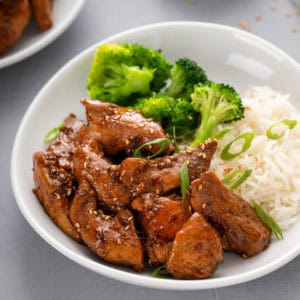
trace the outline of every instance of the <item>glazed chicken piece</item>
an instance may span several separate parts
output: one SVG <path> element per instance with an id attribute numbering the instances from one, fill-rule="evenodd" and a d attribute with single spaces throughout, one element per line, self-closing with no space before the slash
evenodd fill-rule
<path id="1" fill-rule="evenodd" d="M 52 0 L 31 0 L 31 4 L 34 17 L 38 26 L 41 30 L 46 30 L 52 27 L 52 20 L 51 16 L 52 12 Z"/>
<path id="2" fill-rule="evenodd" d="M 148 238 L 146 242 L 144 244 L 145 251 L 148 257 L 148 261 L 151 265 L 156 266 L 161 265 L 165 265 L 166 262 L 170 255 L 172 247 L 173 242 L 158 242 Z"/>
<path id="3" fill-rule="evenodd" d="M 80 121 L 76 119 L 75 115 L 71 115 L 64 120 L 64 127 L 61 131 L 59 137 L 50 144 L 45 152 L 36 152 L 33 157 L 33 167 L 35 187 L 34 192 L 46 211 L 58 226 L 67 234 L 76 240 L 80 240 L 80 236 L 71 222 L 69 218 L 69 209 L 76 187 L 76 180 L 73 174 L 73 154 L 75 150 L 74 141 L 76 133 L 82 125 Z"/>
<path id="4" fill-rule="evenodd" d="M 90 184 L 86 181 L 82 180 L 76 193 L 72 204 L 70 213 L 71 219 L 80 233 L 83 240 L 87 246 L 103 259 L 111 263 L 130 266 L 136 271 L 140 271 L 143 267 L 143 252 L 141 243 L 135 229 L 133 216 L 129 210 L 119 210 L 115 216 L 105 215 L 101 210 L 97 210 L 97 197 Z"/>
<path id="5" fill-rule="evenodd" d="M 74 157 L 74 172 L 78 181 L 87 180 L 92 185 L 96 192 L 100 201 L 111 207 L 120 206 L 126 206 L 131 198 L 130 192 L 123 186 L 119 182 L 119 178 L 118 167 L 107 161 L 104 157 L 98 134 L 99 130 L 97 125 L 91 125 L 89 126 L 83 126 L 77 135 L 77 145 Z"/>
<path id="6" fill-rule="evenodd" d="M 149 193 L 147 194 L 143 194 L 138 198 L 137 198 L 131 203 L 131 207 L 139 212 L 139 217 L 140 223 L 143 229 L 147 236 L 155 241 L 162 242 L 168 242 L 173 241 L 177 232 L 182 226 L 189 218 L 191 214 L 189 209 L 190 207 L 188 201 L 183 201 L 173 200 L 167 197 L 161 197 L 154 194 Z"/>
<path id="7" fill-rule="evenodd" d="M 0 55 L 7 51 L 20 37 L 27 25 L 29 21 L 31 14 L 30 4 L 28 0 L 1 0 L 0 3 Z"/>
<path id="8" fill-rule="evenodd" d="M 149 192 L 163 195 L 164 194 L 177 188 L 180 186 L 180 178 L 179 173 L 182 166 L 185 161 L 188 161 L 188 165 L 190 180 L 194 180 L 202 173 L 207 171 L 210 165 L 211 160 L 217 146 L 217 142 L 214 140 L 209 140 L 195 148 L 189 148 L 185 151 L 169 156 L 161 157 L 149 160 L 140 158 L 127 158 L 123 160 L 120 166 L 120 181 L 125 187 L 137 194 L 141 192 Z"/>
<path id="9" fill-rule="evenodd" d="M 166 136 L 160 124 L 157 123 L 149 119 L 144 118 L 139 112 L 111 103 L 107 103 L 95 100 L 84 99 L 80 101 L 85 105 L 87 119 L 89 124 L 95 124 L 99 126 L 99 133 L 104 152 L 108 155 L 116 155 L 125 152 L 128 156 L 132 155 L 135 149 L 147 142 L 159 138 L 165 138 Z M 147 149 L 150 153 L 154 153 L 161 147 L 158 145 L 154 145 Z M 167 155 L 171 148 L 170 148 L 165 151 Z"/>
<path id="10" fill-rule="evenodd" d="M 171 252 L 166 264 L 166 268 L 176 279 L 199 279 L 211 277 L 218 264 L 223 261 L 223 253 L 221 241 L 218 233 L 200 214 L 194 213 L 178 232 L 172 246 Z"/>
<path id="11" fill-rule="evenodd" d="M 244 256 L 249 257 L 257 254 L 264 250 L 269 245 L 271 233 L 267 227 L 256 214 L 253 208 L 245 201 L 222 184 L 214 172 L 207 172 L 200 175 L 199 179 L 192 182 L 191 204 L 194 210 L 203 214 L 210 224 L 216 228 L 222 237 L 223 249 L 230 250 L 241 254 Z"/>

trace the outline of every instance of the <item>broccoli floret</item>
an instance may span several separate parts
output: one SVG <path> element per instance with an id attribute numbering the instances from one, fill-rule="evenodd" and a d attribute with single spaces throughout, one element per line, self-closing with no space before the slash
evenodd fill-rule
<path id="1" fill-rule="evenodd" d="M 193 135 L 198 123 L 199 115 L 193 108 L 189 100 L 183 99 L 178 99 L 174 98 L 162 93 L 159 94 L 155 94 L 150 97 L 146 98 L 140 98 L 134 106 L 134 108 L 139 110 L 145 117 L 150 118 L 157 122 L 160 122 L 162 126 L 169 135 L 173 137 L 173 131 L 175 126 L 176 138 L 181 139 L 192 137 Z"/>
<path id="2" fill-rule="evenodd" d="M 104 44 L 99 47 L 94 57 L 87 83 L 87 87 L 88 93 L 91 98 L 109 101 L 122 105 L 130 105 L 129 96 L 144 95 L 148 95 L 153 91 L 158 91 L 164 86 L 166 81 L 169 77 L 171 65 L 162 55 L 159 51 L 151 49 L 135 44 Z"/>
<path id="3" fill-rule="evenodd" d="M 195 86 L 194 93 L 191 95 L 193 108 L 201 114 L 201 123 L 199 128 L 197 129 L 195 138 L 191 145 L 195 146 L 203 142 L 211 136 L 215 127 L 220 123 L 235 121 L 244 118 L 244 108 L 239 94 L 231 87 L 221 83 L 209 82 Z"/>
<path id="4" fill-rule="evenodd" d="M 138 99 L 136 103 L 133 108 L 137 109 L 138 110 L 147 118 L 151 118 L 155 121 L 161 123 L 161 125 L 165 128 L 170 121 L 170 117 L 172 114 L 172 103 L 174 99 L 167 95 L 162 93 L 158 94 L 153 94 L 152 96 Z"/>
<path id="5" fill-rule="evenodd" d="M 203 69 L 198 66 L 196 62 L 191 60 L 188 58 L 180 58 L 174 65 L 171 70 L 171 78 L 172 82 L 166 91 L 167 94 L 173 97 L 180 97 L 190 99 L 190 95 L 192 94 L 195 85 L 199 83 L 203 83 L 208 80 L 206 74 Z"/>

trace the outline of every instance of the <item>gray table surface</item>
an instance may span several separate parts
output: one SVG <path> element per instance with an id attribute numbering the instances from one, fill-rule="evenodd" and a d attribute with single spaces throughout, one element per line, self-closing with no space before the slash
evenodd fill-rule
<path id="1" fill-rule="evenodd" d="M 300 299 L 300 256 L 284 267 L 262 278 L 232 287 L 192 292 L 179 292 L 163 291 L 132 286 L 103 277 L 81 267 L 60 254 L 40 238 L 26 222 L 16 205 L 10 185 L 10 159 L 13 142 L 20 120 L 34 97 L 51 76 L 71 58 L 89 46 L 112 34 L 137 26 L 158 22 L 181 20 L 203 21 L 225 24 L 238 27 L 241 21 L 248 21 L 252 32 L 270 41 L 284 50 L 300 62 L 300 16 L 295 13 L 295 8 L 286 0 L 273 1 L 269 0 L 202 0 L 197 1 L 171 0 L 88 0 L 79 16 L 68 30 L 59 38 L 44 50 L 22 62 L 8 68 L 0 70 L 0 128 L 1 132 L 0 165 L 1 178 L 0 183 L 0 211 L 3 213 L 0 218 L 0 234 L 1 238 L 0 255 L 0 299 L 183 299 Z M 260 21 L 255 20 L 257 16 L 263 17 Z"/>

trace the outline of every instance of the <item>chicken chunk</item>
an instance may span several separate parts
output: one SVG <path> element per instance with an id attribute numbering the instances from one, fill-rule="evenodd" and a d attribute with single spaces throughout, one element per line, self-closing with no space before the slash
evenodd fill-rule
<path id="1" fill-rule="evenodd" d="M 189 207 L 189 203 L 186 201 L 179 201 L 173 200 L 167 197 L 160 197 L 154 194 L 147 193 L 142 195 L 131 203 L 132 208 L 139 212 L 139 217 L 141 225 L 147 236 L 156 241 L 166 242 L 173 241 L 177 232 L 182 226 L 189 218 L 191 214 Z"/>
<path id="2" fill-rule="evenodd" d="M 143 268 L 143 253 L 142 246 L 135 228 L 133 216 L 129 210 L 119 210 L 115 216 L 105 215 L 101 210 L 97 210 L 97 197 L 89 182 L 82 180 L 77 191 L 72 204 L 70 213 L 71 219 L 87 246 L 103 259 L 109 263 L 131 266 L 134 270 L 139 271 Z"/>
<path id="3" fill-rule="evenodd" d="M 219 263 L 223 261 L 223 254 L 221 241 L 218 233 L 200 214 L 194 213 L 178 232 L 172 246 L 171 252 L 166 264 L 166 268 L 176 279 L 198 279 L 207 278 L 211 276 Z"/>
<path id="4" fill-rule="evenodd" d="M 203 214 L 208 221 L 217 229 L 221 236 L 224 249 L 236 252 L 248 257 L 258 254 L 262 251 L 269 245 L 271 233 L 267 226 L 263 223 L 249 204 L 222 184 L 214 172 L 208 172 L 200 175 L 199 179 L 192 182 L 191 204 L 194 210 Z"/>
<path id="5" fill-rule="evenodd" d="M 148 257 L 148 263 L 155 266 L 160 265 L 165 265 L 166 262 L 170 255 L 172 247 L 172 242 L 158 242 L 148 238 L 144 245 L 145 251 Z"/>
<path id="6" fill-rule="evenodd" d="M 35 153 L 33 157 L 33 167 L 35 187 L 34 192 L 46 211 L 58 226 L 67 234 L 76 240 L 80 240 L 80 236 L 71 222 L 69 216 L 69 212 L 70 204 L 76 188 L 76 180 L 73 174 L 73 160 L 72 160 L 75 149 L 75 136 L 82 124 L 74 115 L 71 115 L 64 120 L 64 128 L 60 131 L 60 136 L 49 145 L 46 151 Z"/>
<path id="7" fill-rule="evenodd" d="M 84 99 L 80 101 L 85 105 L 87 119 L 89 124 L 95 124 L 99 126 L 99 133 L 104 152 L 108 155 L 115 155 L 124 152 L 128 155 L 132 155 L 135 149 L 147 142 L 159 138 L 165 138 L 166 136 L 160 124 L 145 118 L 137 111 L 122 107 L 112 103 L 107 103 L 95 100 Z M 150 153 L 154 153 L 159 149 L 160 145 L 153 145 L 152 147 L 147 149 Z M 164 152 L 167 154 L 171 147 Z"/>
<path id="8" fill-rule="evenodd" d="M 31 14 L 30 4 L 28 0 L 1 0 L 0 3 L 0 55 L 7 51 L 10 47 L 14 45 L 15 43 L 20 37 L 27 25 L 29 21 Z"/>
<path id="9" fill-rule="evenodd" d="M 164 194 L 177 188 L 180 186 L 180 178 L 179 173 L 182 166 L 185 161 L 188 161 L 188 167 L 190 180 L 194 180 L 202 173 L 208 170 L 213 155 L 217 146 L 217 142 L 213 140 L 208 140 L 207 142 L 202 144 L 195 148 L 189 148 L 185 151 L 169 156 L 160 157 L 150 160 L 139 158 L 127 158 L 123 160 L 120 166 L 120 180 L 123 185 L 130 190 L 136 192 L 137 194 L 141 192 L 149 192 L 163 195 Z"/>
<path id="10" fill-rule="evenodd" d="M 46 30 L 52 27 L 52 20 L 51 16 L 52 12 L 52 0 L 31 0 L 31 4 L 34 17 L 38 26 L 41 30 Z"/>
<path id="11" fill-rule="evenodd" d="M 124 186 L 119 183 L 118 167 L 110 163 L 104 157 L 98 134 L 98 125 L 91 125 L 89 126 L 83 126 L 77 136 L 77 147 L 74 156 L 74 171 L 76 176 L 79 181 L 83 180 L 87 180 L 93 187 L 95 189 L 100 200 L 110 207 L 117 206 L 126 206 L 131 198 L 131 194 Z"/>

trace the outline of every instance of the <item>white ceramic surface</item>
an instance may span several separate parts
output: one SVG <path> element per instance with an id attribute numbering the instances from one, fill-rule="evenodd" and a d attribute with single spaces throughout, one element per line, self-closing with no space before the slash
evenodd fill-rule
<path id="1" fill-rule="evenodd" d="M 245 260 L 234 254 L 225 254 L 225 260 L 211 279 L 188 281 L 152 278 L 148 270 L 138 274 L 126 268 L 111 265 L 104 262 L 96 256 L 88 249 L 67 237 L 50 219 L 32 193 L 33 182 L 32 177 L 32 154 L 36 151 L 44 148 L 43 138 L 48 129 L 57 125 L 70 112 L 76 113 L 79 117 L 84 118 L 84 109 L 79 102 L 80 98 L 86 96 L 86 81 L 93 55 L 97 46 L 95 45 L 73 59 L 52 78 L 35 98 L 23 118 L 16 137 L 11 162 L 11 177 L 13 190 L 20 209 L 27 220 L 40 236 L 60 252 L 74 261 L 89 269 L 109 277 L 129 283 L 154 288 L 180 290 L 192 290 L 214 288 L 236 284 L 257 278 L 273 271 L 287 263 L 300 253 L 300 221 L 285 233 L 284 241 L 274 241 L 268 250 L 255 257 Z M 164 55 L 172 61 L 184 56 L 194 59 L 207 71 L 208 77 L 214 80 L 228 83 L 234 86 L 242 95 L 248 87 L 254 85 L 268 85 L 281 92 L 290 93 L 293 97 L 295 104 L 300 111 L 300 102 L 295 101 L 300 98 L 299 80 L 300 76 L 300 65 L 283 52 L 269 43 L 247 32 L 221 25 L 191 22 L 172 22 L 174 23 L 155 24 L 131 30 L 117 35 L 107 39 L 101 42 L 136 42 L 150 47 L 162 49 Z"/>
<path id="2" fill-rule="evenodd" d="M 32 55 L 39 51 L 48 45 L 64 32 L 71 24 L 76 17 L 80 11 L 85 1 L 85 0 L 56 0 L 54 1 L 52 17 L 53 21 L 53 25 L 51 29 L 44 31 L 39 30 L 36 25 L 32 16 L 30 22 L 28 26 L 24 31 L 21 37 L 12 48 L 9 49 L 4 55 L 0 56 L 0 69 L 5 67 L 16 63 Z"/>

